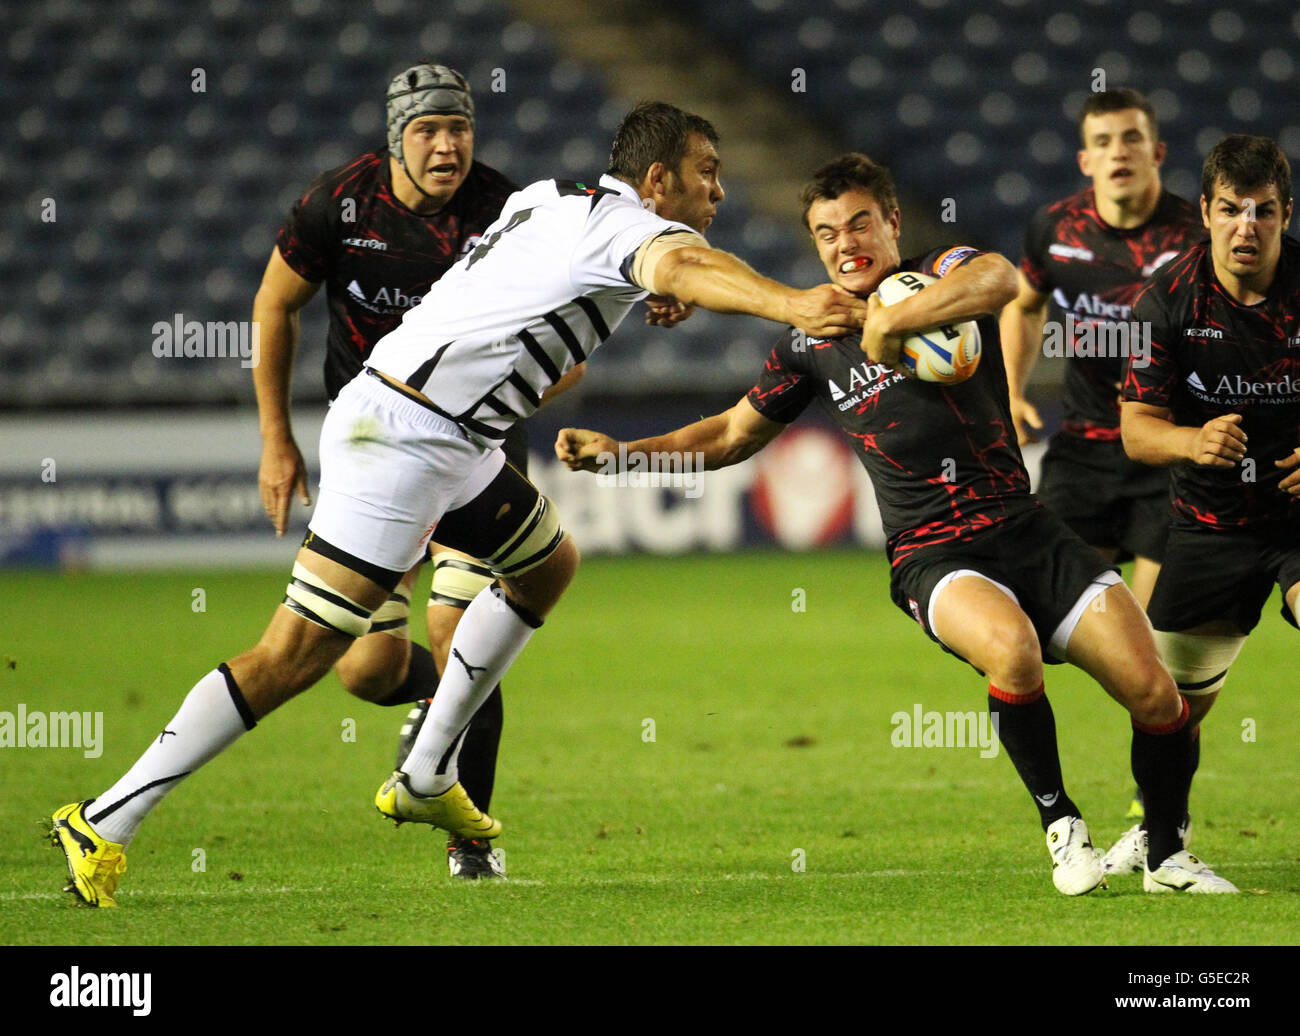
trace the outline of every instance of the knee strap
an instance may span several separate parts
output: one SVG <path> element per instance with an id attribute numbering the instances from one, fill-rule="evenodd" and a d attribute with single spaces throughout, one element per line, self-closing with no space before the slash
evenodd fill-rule
<path id="1" fill-rule="evenodd" d="M 300 563 L 296 563 L 283 602 L 286 607 L 317 625 L 354 638 L 365 635 L 370 629 L 371 611 L 344 595 L 334 590 L 320 577 L 311 572 Z"/>
<path id="2" fill-rule="evenodd" d="M 1239 635 L 1194 635 L 1156 630 L 1154 635 L 1162 659 L 1184 695 L 1197 696 L 1217 693 L 1225 683 L 1228 670 L 1237 657 L 1247 638 Z"/>
<path id="3" fill-rule="evenodd" d="M 486 560 L 498 575 L 507 578 L 519 575 L 541 564 L 559 548 L 564 536 L 556 509 L 545 496 L 539 495 L 536 503 L 526 519 L 500 549 Z"/>
<path id="4" fill-rule="evenodd" d="M 373 633 L 383 632 L 402 640 L 409 639 L 408 627 L 410 606 L 408 597 L 394 589 L 388 598 L 373 615 L 368 632 Z"/>
<path id="5" fill-rule="evenodd" d="M 482 564 L 452 552 L 440 552 L 434 556 L 434 572 L 431 586 L 430 603 L 465 609 L 469 604 L 494 578 L 491 570 Z"/>

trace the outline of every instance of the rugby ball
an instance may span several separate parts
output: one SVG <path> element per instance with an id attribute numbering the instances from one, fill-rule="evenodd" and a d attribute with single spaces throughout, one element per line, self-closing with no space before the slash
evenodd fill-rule
<path id="1" fill-rule="evenodd" d="M 949 385 L 964 381 L 973 375 L 979 364 L 982 346 L 980 332 L 974 319 L 957 324 L 939 327 L 915 333 L 904 340 L 900 360 L 920 381 Z M 883 305 L 888 306 L 907 298 L 936 281 L 935 277 L 917 272 L 898 272 L 884 279 L 875 291 Z"/>

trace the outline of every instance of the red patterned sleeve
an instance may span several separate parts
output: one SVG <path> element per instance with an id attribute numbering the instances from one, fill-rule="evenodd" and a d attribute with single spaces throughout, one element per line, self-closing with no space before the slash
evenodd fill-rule
<path id="1" fill-rule="evenodd" d="M 1032 288 L 1041 294 L 1048 294 L 1053 287 L 1048 278 L 1046 263 L 1048 251 L 1050 245 L 1054 220 L 1051 206 L 1045 206 L 1034 213 L 1025 234 L 1023 253 L 1018 268 Z"/>
<path id="2" fill-rule="evenodd" d="M 788 424 L 795 420 L 811 402 L 815 395 L 813 379 L 808 375 L 807 355 L 812 346 L 803 332 L 791 327 L 772 350 L 758 381 L 746 396 L 749 402 L 762 416 L 779 423 Z"/>
<path id="3" fill-rule="evenodd" d="M 287 219 L 278 232 L 276 243 L 282 257 L 289 266 L 303 278 L 314 283 L 326 281 L 333 266 L 338 239 L 332 220 L 338 209 L 328 185 L 317 180 L 294 205 Z"/>
<path id="4" fill-rule="evenodd" d="M 1125 372 L 1121 395 L 1123 400 L 1163 407 L 1169 406 L 1178 376 L 1175 354 L 1172 348 L 1177 342 L 1178 329 L 1174 326 L 1164 302 L 1168 294 L 1166 278 L 1158 276 L 1146 283 L 1135 300 L 1132 317 L 1144 341 L 1149 333 L 1149 349 L 1131 349 Z"/>

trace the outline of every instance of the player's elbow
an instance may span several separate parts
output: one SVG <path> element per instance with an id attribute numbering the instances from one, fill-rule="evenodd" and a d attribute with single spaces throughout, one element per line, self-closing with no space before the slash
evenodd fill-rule
<path id="1" fill-rule="evenodd" d="M 991 253 L 980 257 L 979 261 L 985 266 L 988 290 L 992 298 L 992 311 L 996 312 L 1016 300 L 1020 293 L 1018 277 L 1015 267 L 1001 254 Z"/>
<path id="2" fill-rule="evenodd" d="M 1040 322 L 1046 318 L 1047 305 L 1045 300 L 1041 301 L 1026 297 L 1023 292 L 1018 292 L 1016 296 L 1002 309 L 1002 316 L 1008 319 L 1027 320 Z"/>
<path id="3" fill-rule="evenodd" d="M 1125 454 L 1130 460 L 1140 463 L 1148 463 L 1148 452 L 1142 426 L 1144 420 L 1143 416 L 1135 412 L 1130 404 L 1121 402 L 1120 426 L 1121 440 Z"/>
<path id="4" fill-rule="evenodd" d="M 728 413 L 728 424 L 722 435 L 717 459 L 709 467 L 723 467 L 743 462 L 765 447 L 784 426 L 754 419 L 747 400 L 742 400 L 738 406 Z"/>
<path id="5" fill-rule="evenodd" d="M 706 467 L 710 469 L 726 467 L 743 462 L 760 450 L 765 443 L 750 435 L 741 434 L 739 435 L 729 435 L 712 457 L 706 457 Z"/>
<path id="6" fill-rule="evenodd" d="M 646 287 L 655 294 L 668 295 L 687 305 L 694 304 L 696 284 L 700 269 L 708 262 L 712 249 L 696 246 L 683 246 L 664 253 L 656 264 Z"/>
<path id="7" fill-rule="evenodd" d="M 283 322 L 288 320 L 302 307 L 302 303 L 287 298 L 272 286 L 262 283 L 255 296 L 253 305 L 254 321 L 263 324 L 270 322 Z"/>

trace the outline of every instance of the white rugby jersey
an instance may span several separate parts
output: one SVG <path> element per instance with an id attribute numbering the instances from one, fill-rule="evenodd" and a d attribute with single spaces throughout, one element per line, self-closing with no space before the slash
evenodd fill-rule
<path id="1" fill-rule="evenodd" d="M 643 243 L 655 235 L 695 230 L 649 212 L 632 186 L 605 174 L 596 187 L 565 180 L 539 181 L 508 197 L 499 219 L 486 229 L 479 245 L 454 265 L 406 315 L 401 324 L 376 344 L 367 365 L 422 392 L 441 412 L 481 440 L 498 443 L 512 423 L 531 414 L 539 404 L 542 392 L 599 346 L 647 292 L 629 280 L 631 261 Z"/>

